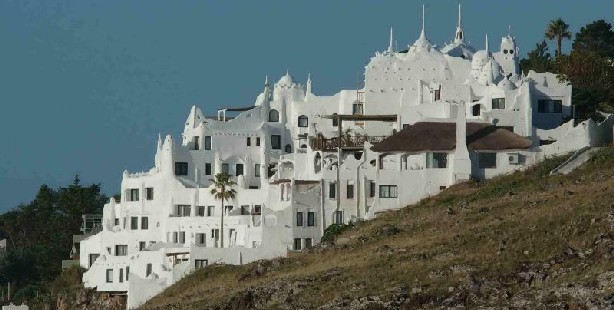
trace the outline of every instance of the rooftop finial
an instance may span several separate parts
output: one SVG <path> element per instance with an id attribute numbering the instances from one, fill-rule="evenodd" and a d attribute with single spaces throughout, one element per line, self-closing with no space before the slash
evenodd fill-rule
<path id="1" fill-rule="evenodd" d="M 485 48 L 486 52 L 489 52 L 489 44 L 488 39 L 488 35 L 486 32 L 485 39 Z"/>
<path id="2" fill-rule="evenodd" d="M 265 86 L 269 85 L 268 79 L 268 75 L 265 75 Z"/>
<path id="3" fill-rule="evenodd" d="M 394 52 L 393 41 L 394 41 L 393 38 L 393 29 L 391 26 L 390 30 L 390 34 L 389 43 L 388 52 L 390 53 Z"/>
<path id="4" fill-rule="evenodd" d="M 508 25 L 508 37 L 511 37 L 511 25 Z"/>
<path id="5" fill-rule="evenodd" d="M 460 29 L 461 25 L 461 5 L 459 2 L 458 9 L 458 26 Z"/>
<path id="6" fill-rule="evenodd" d="M 425 35 L 425 6 L 423 3 L 422 8 L 422 23 L 421 36 Z"/>

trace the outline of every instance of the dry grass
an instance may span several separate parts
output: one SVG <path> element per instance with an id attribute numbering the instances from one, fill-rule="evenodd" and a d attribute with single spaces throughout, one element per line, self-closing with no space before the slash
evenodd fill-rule
<path id="1" fill-rule="evenodd" d="M 255 263 L 243 266 L 216 266 L 197 271 L 147 303 L 142 309 L 180 308 L 185 309 L 217 308 L 226 305 L 230 299 L 250 288 L 266 286 L 276 281 L 293 281 L 308 279 L 310 284 L 292 297 L 313 308 L 342 297 L 389 296 L 390 288 L 403 286 L 414 289 L 419 288 L 422 295 L 444 298 L 457 288 L 466 287 L 472 279 L 495 279 L 509 291 L 515 294 L 535 288 L 522 287 L 513 276 L 524 266 L 554 261 L 557 269 L 579 264 L 580 257 L 560 262 L 556 260 L 569 247 L 579 250 L 588 249 L 600 235 L 613 233 L 607 218 L 614 200 L 614 148 L 606 148 L 595 154 L 591 161 L 568 176 L 549 176 L 548 172 L 565 158 L 553 158 L 531 169 L 481 183 L 470 182 L 452 187 L 436 197 L 430 198 L 399 211 L 386 213 L 372 221 L 360 222 L 340 235 L 336 245 L 303 253 L 291 254 L 289 258 L 278 260 L 279 266 L 272 271 L 256 277 L 246 277 L 255 267 Z M 597 258 L 586 268 L 565 273 L 547 284 L 594 282 L 597 275 L 607 270 L 614 270 L 612 262 Z M 268 304 L 268 308 L 277 308 L 276 304 Z"/>

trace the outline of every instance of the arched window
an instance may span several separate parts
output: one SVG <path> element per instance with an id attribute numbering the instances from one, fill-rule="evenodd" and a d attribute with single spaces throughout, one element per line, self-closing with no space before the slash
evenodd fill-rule
<path id="1" fill-rule="evenodd" d="M 269 122 L 279 122 L 279 112 L 277 110 L 273 109 L 269 111 Z"/>
<path id="2" fill-rule="evenodd" d="M 291 153 L 292 151 L 291 145 L 289 144 L 288 143 L 285 147 L 285 152 L 287 153 Z"/>
<path id="3" fill-rule="evenodd" d="M 308 117 L 304 115 L 302 115 L 298 117 L 298 127 L 308 127 Z"/>

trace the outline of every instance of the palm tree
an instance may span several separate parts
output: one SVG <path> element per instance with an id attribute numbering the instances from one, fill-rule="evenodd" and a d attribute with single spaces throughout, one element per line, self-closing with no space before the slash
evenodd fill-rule
<path id="1" fill-rule="evenodd" d="M 212 194 L 216 200 L 221 200 L 222 205 L 221 224 L 220 228 L 221 234 L 221 247 L 224 248 L 224 227 L 223 229 L 224 221 L 224 201 L 231 200 L 236 197 L 236 190 L 231 188 L 237 184 L 235 181 L 231 180 L 228 174 L 224 173 L 219 173 L 215 175 L 215 179 L 210 179 L 213 183 L 214 187 L 210 190 L 211 196 Z"/>
<path id="2" fill-rule="evenodd" d="M 561 55 L 562 51 L 562 41 L 564 38 L 571 39 L 571 34 L 568 29 L 569 29 L 569 25 L 564 22 L 561 18 L 555 20 L 551 20 L 547 27 L 545 34 L 545 37 L 550 40 L 556 39 L 557 46 L 556 55 L 557 57 Z"/>

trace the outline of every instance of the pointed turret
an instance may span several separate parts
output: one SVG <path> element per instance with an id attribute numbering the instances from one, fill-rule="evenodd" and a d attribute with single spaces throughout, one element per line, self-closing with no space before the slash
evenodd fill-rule
<path id="1" fill-rule="evenodd" d="M 389 45 L 387 52 L 391 54 L 395 52 L 393 44 L 394 40 L 393 35 L 393 29 L 391 26 L 390 30 Z"/>
<path id="2" fill-rule="evenodd" d="M 458 11 L 458 23 L 456 31 L 454 43 L 463 43 L 464 41 L 464 33 L 462 29 L 461 19 L 462 21 L 461 12 L 461 6 L 459 2 Z"/>
<path id="3" fill-rule="evenodd" d="M 160 150 L 162 149 L 162 144 L 161 133 L 158 134 L 157 149 Z"/>
<path id="4" fill-rule="evenodd" d="M 307 99 L 307 95 L 312 94 L 312 80 L 311 82 L 310 74 L 308 74 L 308 78 L 306 84 L 306 93 L 305 100 Z"/>
<path id="5" fill-rule="evenodd" d="M 421 32 L 420 37 L 416 40 L 412 46 L 411 45 L 410 51 L 414 51 L 421 50 L 431 51 L 433 46 L 432 45 L 426 37 L 425 30 L 425 7 L 423 4 L 422 11 L 422 21 Z"/>

